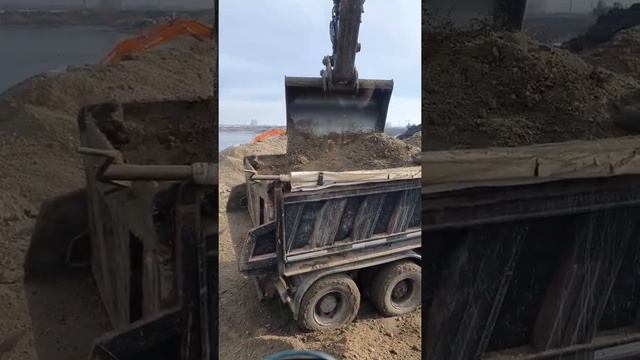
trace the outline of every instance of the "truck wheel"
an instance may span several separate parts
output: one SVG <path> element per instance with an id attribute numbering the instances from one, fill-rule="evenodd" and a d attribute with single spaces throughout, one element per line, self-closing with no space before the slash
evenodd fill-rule
<path id="1" fill-rule="evenodd" d="M 414 311 L 421 304 L 421 267 L 410 261 L 400 261 L 388 265 L 382 269 L 376 276 L 371 287 L 371 300 L 382 315 L 389 316 L 396 316 Z"/>
<path id="2" fill-rule="evenodd" d="M 340 327 L 353 321 L 357 314 L 360 306 L 360 293 L 355 282 L 348 276 L 344 274 L 339 274 L 326 277 L 316 281 L 307 291 L 304 295 L 299 310 L 298 323 L 301 328 L 306 331 L 316 331 L 334 329 Z"/>

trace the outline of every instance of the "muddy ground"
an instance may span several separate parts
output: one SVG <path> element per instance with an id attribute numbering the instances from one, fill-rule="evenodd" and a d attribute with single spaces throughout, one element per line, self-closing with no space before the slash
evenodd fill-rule
<path id="1" fill-rule="evenodd" d="M 303 333 L 298 329 L 287 306 L 275 299 L 259 303 L 254 283 L 238 271 L 237 256 L 239 248 L 252 225 L 247 210 L 227 211 L 227 202 L 232 188 L 243 183 L 242 159 L 249 155 L 285 154 L 286 150 L 286 140 L 282 138 L 272 138 L 263 143 L 235 146 L 221 153 L 219 162 L 220 180 L 220 269 L 220 359 L 254 360 L 284 349 L 317 349 L 334 355 L 339 359 L 421 359 L 421 311 L 401 317 L 393 318 L 382 318 L 364 298 L 359 315 L 354 323 L 342 329 L 327 332 Z M 393 143 L 392 149 L 406 149 L 401 144 L 384 137 L 386 144 Z M 409 151 L 417 153 L 420 149 L 408 146 Z M 394 152 L 388 156 L 393 159 L 398 154 Z"/>
<path id="2" fill-rule="evenodd" d="M 185 39 L 174 49 L 160 49 L 113 66 L 87 66 L 71 69 L 65 73 L 38 75 L 15 86 L 0 96 L 0 236 L 0 341 L 0 358 L 10 360 L 39 359 L 43 360 L 86 359 L 91 340 L 109 328 L 103 308 L 87 268 L 65 268 L 63 263 L 67 243 L 86 227 L 85 209 L 81 206 L 69 206 L 67 200 L 71 198 L 82 204 L 83 200 L 84 175 L 82 162 L 75 150 L 78 145 L 77 114 L 83 105 L 114 100 L 126 102 L 212 97 L 215 65 L 214 45 Z"/>

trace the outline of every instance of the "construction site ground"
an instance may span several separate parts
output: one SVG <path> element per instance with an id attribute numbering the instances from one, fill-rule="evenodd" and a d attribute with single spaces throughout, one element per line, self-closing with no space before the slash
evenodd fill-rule
<path id="1" fill-rule="evenodd" d="M 220 258 L 220 359 L 260 359 L 275 352 L 288 349 L 314 349 L 324 351 L 341 359 L 421 359 L 421 312 L 417 311 L 400 317 L 382 318 L 363 297 L 361 310 L 355 322 L 341 329 L 326 332 L 304 333 L 297 326 L 287 305 L 283 304 L 279 298 L 259 303 L 254 281 L 238 272 L 238 252 L 252 226 L 248 211 L 241 209 L 227 212 L 230 191 L 245 182 L 242 161 L 244 157 L 252 155 L 285 154 L 286 150 L 286 139 L 275 136 L 262 143 L 239 145 L 221 152 L 219 161 L 220 191 L 220 236 L 219 240 Z M 314 155 L 308 151 L 304 154 L 298 153 L 290 159 L 300 167 L 300 156 L 305 159 L 304 167 L 328 166 L 336 170 L 344 170 L 348 164 L 365 164 L 370 167 L 394 165 L 402 165 L 421 150 L 417 148 L 383 134 L 368 136 L 369 141 L 355 142 L 350 149 L 359 148 L 358 152 L 351 152 L 351 157 L 342 159 L 322 153 Z M 347 148 L 328 150 L 333 154 L 345 154 Z M 377 161 L 373 162 L 370 155 L 376 148 Z"/>
<path id="2" fill-rule="evenodd" d="M 81 157 L 75 152 L 78 145 L 77 115 L 81 107 L 87 104 L 111 101 L 131 102 L 212 97 L 216 65 L 214 44 L 197 42 L 189 39 L 177 43 L 171 47 L 144 54 L 114 66 L 90 65 L 71 69 L 64 73 L 37 75 L 15 86 L 0 96 L 0 255 L 0 356 L 3 360 L 50 359 L 86 359 L 93 339 L 110 328 L 88 267 L 65 268 L 64 259 L 68 242 L 87 228 L 86 210 L 83 205 L 85 178 Z"/>

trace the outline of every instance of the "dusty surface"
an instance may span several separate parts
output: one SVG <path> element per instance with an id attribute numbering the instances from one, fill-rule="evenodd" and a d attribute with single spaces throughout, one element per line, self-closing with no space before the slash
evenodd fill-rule
<path id="1" fill-rule="evenodd" d="M 25 292 L 23 264 L 39 209 L 43 201 L 83 188 L 84 176 L 80 159 L 75 152 L 77 141 L 76 116 L 82 105 L 113 100 L 126 102 L 212 96 L 215 64 L 212 45 L 186 41 L 178 45 L 179 49 L 165 49 L 146 54 L 118 65 L 106 67 L 90 66 L 72 69 L 66 73 L 35 76 L 0 95 L 0 232 L 0 353 L 0 358 L 8 360 L 35 359 L 37 353 L 40 359 L 86 359 L 89 344 L 85 342 L 95 333 L 103 331 L 106 325 L 99 302 L 85 269 L 72 271 L 72 276 L 27 283 Z M 53 230 L 67 230 L 66 225 L 73 224 L 79 213 L 70 211 L 64 214 Z M 71 234 L 54 238 L 58 243 L 45 243 L 46 247 L 61 250 Z M 60 264 L 54 255 L 50 264 Z M 54 310 L 61 314 L 53 317 Z M 60 286 L 51 286 L 58 281 Z"/>
<path id="2" fill-rule="evenodd" d="M 252 281 L 238 272 L 237 252 L 252 224 L 246 210 L 227 212 L 226 207 L 230 189 L 243 183 L 242 158 L 248 155 L 284 154 L 286 150 L 286 140 L 279 138 L 273 138 L 263 143 L 236 146 L 222 152 L 219 159 L 220 173 L 220 277 L 220 359 L 254 360 L 281 350 L 290 349 L 317 349 L 334 355 L 339 359 L 421 359 L 421 315 L 419 311 L 403 317 L 382 319 L 364 299 L 358 318 L 354 323 L 342 329 L 319 333 L 303 333 L 297 327 L 288 308 L 277 299 L 262 303 L 258 302 L 256 290 Z M 419 151 L 419 148 L 409 147 L 409 151 Z"/>
<path id="3" fill-rule="evenodd" d="M 587 63 L 579 55 L 538 43 L 521 33 L 479 31 L 443 37 L 430 34 L 424 35 L 431 46 L 423 59 L 424 76 L 423 99 L 423 111 L 425 115 L 425 149 L 466 148 L 496 146 L 511 146 L 579 139 L 588 139 L 626 135 L 629 133 L 617 127 L 611 119 L 613 108 L 617 103 L 624 102 L 639 88 L 637 80 Z"/>

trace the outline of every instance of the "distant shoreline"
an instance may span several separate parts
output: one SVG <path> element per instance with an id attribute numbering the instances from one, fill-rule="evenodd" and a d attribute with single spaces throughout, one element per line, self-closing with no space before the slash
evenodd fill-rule
<path id="1" fill-rule="evenodd" d="M 272 126 L 266 125 L 253 126 L 247 125 L 220 125 L 219 128 L 220 131 L 226 131 L 230 132 L 237 131 L 242 131 L 261 132 L 266 131 L 272 129 L 276 129 L 285 128 L 285 125 L 276 125 Z"/>
<path id="2" fill-rule="evenodd" d="M 266 131 L 272 129 L 286 129 L 286 126 L 282 125 L 260 125 L 256 126 L 246 125 L 219 125 L 219 132 L 253 132 L 258 133 Z M 405 127 L 386 127 L 385 132 L 393 136 L 396 136 L 406 131 L 408 129 Z"/>
<path id="3" fill-rule="evenodd" d="M 109 11 L 92 8 L 74 8 L 76 9 L 54 10 L 6 9 L 0 9 L 0 27 L 5 26 L 102 26 L 109 27 L 119 31 L 136 31 L 157 23 L 161 23 L 174 16 L 190 18 L 211 24 L 213 23 L 213 9 L 200 10 L 142 9 L 116 10 Z"/>

